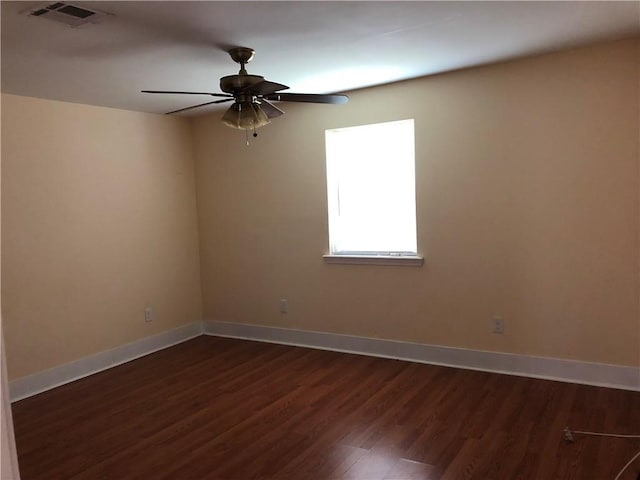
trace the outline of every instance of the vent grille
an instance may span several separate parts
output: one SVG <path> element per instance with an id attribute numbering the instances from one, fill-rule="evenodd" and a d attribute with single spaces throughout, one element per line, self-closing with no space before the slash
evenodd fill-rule
<path id="1" fill-rule="evenodd" d="M 39 5 L 21 13 L 33 17 L 44 18 L 62 23 L 72 27 L 77 27 L 89 23 L 97 23 L 100 19 L 110 15 L 108 13 L 92 9 L 89 9 L 68 3 L 64 2 L 57 2 L 48 4 Z"/>

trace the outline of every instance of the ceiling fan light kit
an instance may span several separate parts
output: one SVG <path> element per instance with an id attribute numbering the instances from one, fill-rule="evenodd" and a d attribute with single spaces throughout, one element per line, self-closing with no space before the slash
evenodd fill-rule
<path id="1" fill-rule="evenodd" d="M 206 95 L 223 98 L 219 100 L 211 101 L 169 112 L 167 114 L 177 113 L 207 105 L 233 101 L 234 102 L 222 117 L 222 122 L 229 127 L 247 131 L 253 130 L 253 137 L 257 136 L 256 129 L 268 124 L 271 119 L 281 116 L 284 112 L 269 101 L 281 101 L 332 104 L 343 104 L 348 102 L 348 97 L 344 95 L 333 95 L 290 93 L 280 93 L 289 88 L 285 85 L 265 80 L 263 76 L 248 74 L 245 65 L 251 61 L 255 54 L 254 49 L 243 47 L 236 47 L 228 51 L 233 61 L 241 65 L 238 74 L 226 76 L 220 79 L 220 88 L 224 93 L 174 91 L 143 90 L 142 93 L 167 94 L 183 94 Z"/>
<path id="2" fill-rule="evenodd" d="M 247 101 L 245 102 L 236 102 L 226 111 L 222 118 L 222 122 L 226 125 L 232 128 L 248 130 L 254 130 L 270 123 L 270 121 L 266 114 L 261 110 L 258 104 L 254 102 Z"/>

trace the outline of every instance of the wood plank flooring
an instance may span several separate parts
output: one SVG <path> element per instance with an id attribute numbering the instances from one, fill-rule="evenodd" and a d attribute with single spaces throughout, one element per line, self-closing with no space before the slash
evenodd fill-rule
<path id="1" fill-rule="evenodd" d="M 135 480 L 249 480 L 437 480 L 477 479 L 481 480 L 552 479 L 613 480 L 620 469 L 640 448 L 640 440 L 576 436 L 575 444 L 563 441 L 563 428 L 632 434 L 640 432 L 640 393 L 493 374 L 287 346 L 204 336 L 13 404 L 14 423 L 22 480 L 130 479 Z M 636 480 L 640 467 L 637 460 L 621 479 Z"/>

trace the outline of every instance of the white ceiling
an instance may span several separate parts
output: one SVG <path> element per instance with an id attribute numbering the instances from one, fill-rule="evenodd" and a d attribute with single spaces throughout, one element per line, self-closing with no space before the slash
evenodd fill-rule
<path id="1" fill-rule="evenodd" d="M 34 6 L 53 3 L 1 1 L 1 88 L 7 93 L 155 113 L 160 113 L 212 100 L 206 96 L 140 94 L 141 89 L 219 92 L 218 78 L 237 73 L 238 67 L 225 52 L 234 45 L 255 48 L 256 54 L 247 71 L 290 86 L 293 93 L 333 93 L 472 66 L 638 34 L 640 30 L 640 2 L 594 2 L 417 2 L 383 1 L 329 2 L 237 2 L 69 1 L 75 5 L 112 14 L 100 23 L 71 28 L 61 23 L 20 13 Z M 189 114 L 206 113 L 210 108 L 191 110 Z"/>

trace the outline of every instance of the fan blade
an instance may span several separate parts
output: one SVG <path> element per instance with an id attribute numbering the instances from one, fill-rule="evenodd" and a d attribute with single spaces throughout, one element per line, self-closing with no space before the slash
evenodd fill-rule
<path id="1" fill-rule="evenodd" d="M 280 101 L 303 102 L 313 103 L 336 104 L 344 104 L 348 102 L 349 97 L 345 95 L 333 95 L 311 94 L 287 93 L 277 93 L 273 94 L 268 94 L 263 97 L 266 99 L 272 101 Z"/>
<path id="2" fill-rule="evenodd" d="M 275 106 L 264 99 L 260 99 L 260 107 L 269 119 L 275 118 L 284 114 L 284 111 Z"/>
<path id="3" fill-rule="evenodd" d="M 241 93 L 250 93 L 254 95 L 267 95 L 272 94 L 278 91 L 288 89 L 288 86 L 273 82 L 264 80 L 257 83 L 249 86 L 242 90 L 241 89 Z"/>
<path id="4" fill-rule="evenodd" d="M 207 92 L 197 92 L 175 91 L 169 91 L 147 90 L 142 90 L 141 93 L 165 94 L 181 94 L 202 95 L 206 95 L 220 97 L 232 97 L 232 95 L 226 94 L 215 93 Z"/>
<path id="5" fill-rule="evenodd" d="M 227 98 L 229 99 L 217 100 L 200 104 L 168 112 L 166 112 L 166 115 L 177 113 L 204 106 L 212 104 L 216 104 L 221 103 L 232 101 L 235 100 L 232 98 Z"/>

